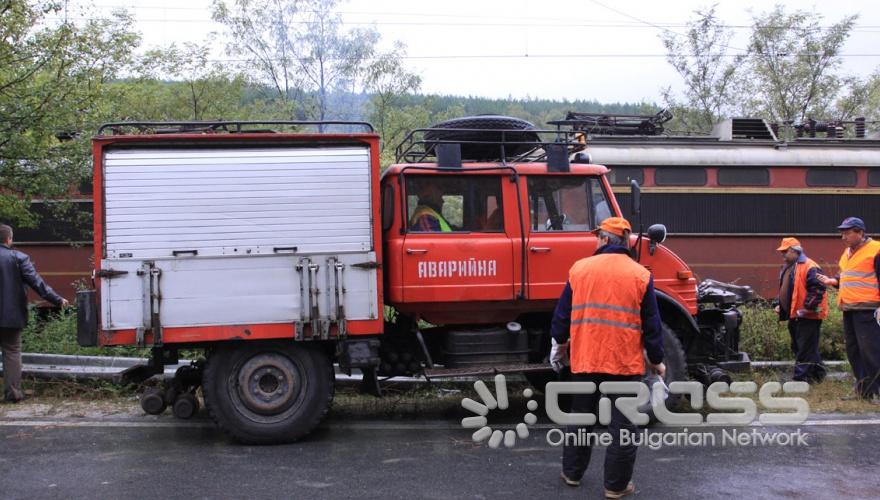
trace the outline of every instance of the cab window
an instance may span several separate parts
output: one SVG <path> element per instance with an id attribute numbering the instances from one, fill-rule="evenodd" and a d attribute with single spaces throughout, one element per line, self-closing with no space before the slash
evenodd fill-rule
<path id="1" fill-rule="evenodd" d="M 583 176 L 537 176 L 528 178 L 527 186 L 529 194 L 530 226 L 532 232 L 559 231 L 589 231 L 596 227 L 604 219 L 612 215 L 607 197 L 598 178 Z"/>
<path id="2" fill-rule="evenodd" d="M 409 232 L 504 232 L 504 226 L 500 176 L 478 175 L 411 175 L 406 177 L 407 225 Z"/>

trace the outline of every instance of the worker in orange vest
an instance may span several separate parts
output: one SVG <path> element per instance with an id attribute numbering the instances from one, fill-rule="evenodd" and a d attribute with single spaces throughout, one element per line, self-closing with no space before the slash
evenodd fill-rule
<path id="1" fill-rule="evenodd" d="M 577 261 L 569 272 L 569 279 L 557 304 L 551 327 L 551 336 L 561 347 L 567 344 L 573 381 L 595 382 L 597 386 L 606 381 L 641 381 L 645 371 L 645 350 L 652 369 L 660 376 L 664 376 L 662 328 L 651 273 L 632 259 L 629 248 L 630 224 L 624 218 L 613 217 L 604 219 L 597 230 L 599 247 L 593 256 Z M 604 470 L 605 498 L 619 498 L 635 493 L 635 486 L 631 480 L 637 452 L 636 445 L 621 446 L 621 430 L 636 432 L 636 428 L 615 406 L 616 395 L 607 395 L 612 401 L 611 421 L 607 427 L 613 441 L 606 451 Z M 565 442 L 561 479 L 569 486 L 578 486 L 589 464 L 591 453 L 590 446 L 572 446 Z M 571 413 L 597 413 L 601 394 L 575 394 L 572 399 Z M 591 433 L 592 427 L 585 427 L 584 432 Z M 567 431 L 578 433 L 576 426 Z"/>
<path id="2" fill-rule="evenodd" d="M 805 254 L 801 243 L 794 237 L 783 238 L 777 250 L 783 254 L 784 263 L 780 275 L 779 304 L 775 307 L 781 321 L 788 321 L 792 352 L 795 356 L 795 364 L 793 380 L 819 383 L 825 378 L 826 370 L 822 363 L 819 347 L 819 339 L 822 320 L 826 318 L 828 310 L 826 288 L 817 277 L 821 272 L 821 268 Z"/>
<path id="3" fill-rule="evenodd" d="M 846 399 L 855 397 L 867 399 L 876 404 L 880 404 L 880 276 L 880 242 L 874 240 L 866 235 L 866 227 L 861 218 L 849 217 L 838 227 L 843 241 L 847 247 L 839 260 L 839 275 L 833 278 L 823 276 L 819 278 L 827 286 L 839 287 L 838 304 L 843 313 L 844 327 L 847 355 L 855 377 L 855 394 Z"/>

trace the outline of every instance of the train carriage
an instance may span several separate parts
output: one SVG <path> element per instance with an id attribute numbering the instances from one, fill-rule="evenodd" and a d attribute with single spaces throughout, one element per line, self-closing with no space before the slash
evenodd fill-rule
<path id="1" fill-rule="evenodd" d="M 880 139 L 866 135 L 864 121 L 855 122 L 853 137 L 841 137 L 844 124 L 811 124 L 791 132 L 792 137 L 782 138 L 786 133 L 762 120 L 734 118 L 720 123 L 709 136 L 665 136 L 653 117 L 613 117 L 572 113 L 567 120 L 554 123 L 578 127 L 585 132 L 586 149 L 593 161 L 611 168 L 609 179 L 622 206 L 628 203 L 631 179 L 642 185 L 644 211 L 652 218 L 644 224 L 665 223 L 670 234 L 666 244 L 686 260 L 700 277 L 749 285 L 765 298 L 776 297 L 781 259 L 775 249 L 781 236 L 796 235 L 804 244 L 807 253 L 829 273 L 833 273 L 842 248 L 836 228 L 846 216 L 863 217 L 870 231 L 880 230 Z"/>

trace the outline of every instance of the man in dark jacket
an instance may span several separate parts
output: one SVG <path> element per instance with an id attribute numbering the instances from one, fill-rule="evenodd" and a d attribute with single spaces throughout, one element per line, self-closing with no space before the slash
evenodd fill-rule
<path id="1" fill-rule="evenodd" d="M 37 273 L 30 259 L 26 254 L 12 249 L 13 232 L 11 226 L 0 224 L 0 348 L 3 354 L 4 401 L 15 403 L 23 399 L 24 395 L 21 389 L 21 332 L 28 320 L 26 286 L 31 287 L 39 296 L 57 306 L 67 307 L 68 302 L 48 286 Z"/>
<path id="2" fill-rule="evenodd" d="M 781 253 L 785 262 L 780 273 L 779 304 L 776 308 L 780 321 L 788 321 L 792 352 L 794 353 L 796 363 L 792 380 L 813 383 L 821 382 L 827 375 L 819 351 L 819 340 L 822 321 L 827 317 L 828 310 L 826 288 L 819 280 L 821 270 L 817 263 L 807 257 L 799 240 L 793 237 L 788 237 L 783 239 L 777 250 Z"/>

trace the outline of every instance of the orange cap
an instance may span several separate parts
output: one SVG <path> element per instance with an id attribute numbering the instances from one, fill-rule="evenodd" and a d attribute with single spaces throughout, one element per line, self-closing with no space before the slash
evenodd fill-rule
<path id="1" fill-rule="evenodd" d="M 780 246 L 777 250 L 781 252 L 786 251 L 790 248 L 794 246 L 801 246 L 799 240 L 793 237 L 787 237 L 782 239 Z"/>
<path id="2" fill-rule="evenodd" d="M 593 231 L 596 232 L 602 230 L 621 237 L 625 237 L 625 232 L 630 232 L 632 231 L 630 223 L 626 219 L 619 217 L 610 217 L 603 220 L 598 228 Z"/>

